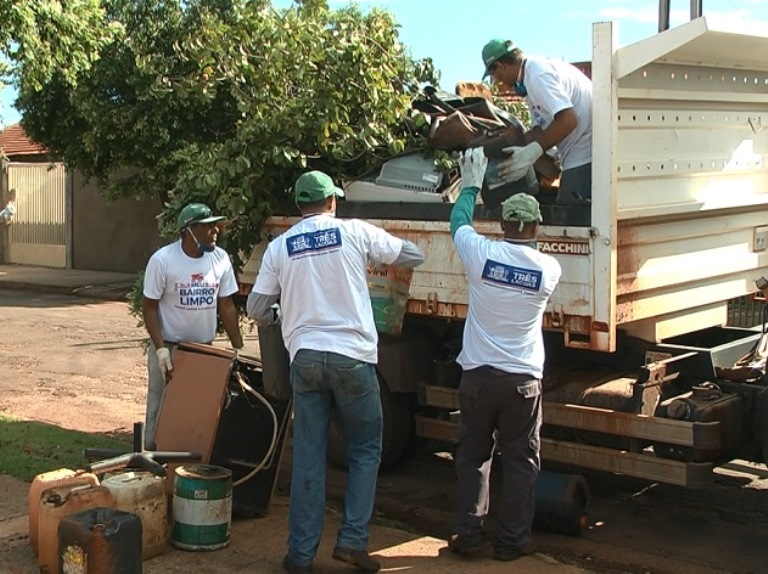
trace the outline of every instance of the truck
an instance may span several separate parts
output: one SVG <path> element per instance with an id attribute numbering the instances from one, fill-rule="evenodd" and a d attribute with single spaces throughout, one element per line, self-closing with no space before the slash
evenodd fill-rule
<path id="1" fill-rule="evenodd" d="M 729 308 L 756 293 L 755 282 L 768 272 L 768 97 L 768 37 L 736 30 L 699 15 L 686 23 L 621 48 L 615 22 L 593 23 L 593 187 L 591 204 L 564 208 L 541 199 L 543 219 L 537 248 L 558 258 L 564 273 L 549 303 L 543 322 L 547 353 L 543 396 L 542 459 L 688 487 L 709 485 L 715 468 L 736 458 L 768 464 L 768 380 L 765 375 L 766 329 L 729 326 Z M 414 436 L 453 441 L 458 417 L 458 367 L 455 361 L 467 312 L 468 284 L 449 232 L 450 193 L 428 194 L 418 186 L 437 177 L 433 172 L 408 180 L 406 169 L 400 176 L 363 182 L 338 205 L 338 216 L 362 218 L 420 246 L 426 262 L 413 272 L 400 334 L 380 334 L 378 369 L 385 422 L 382 466 L 393 464 L 406 453 Z M 295 215 L 272 215 L 263 226 L 264 241 L 256 247 L 240 278 L 246 293 L 254 282 L 266 243 L 296 223 Z M 499 220 L 486 218 L 480 205 L 473 222 L 480 233 L 501 238 Z M 330 461 L 343 462 L 343 446 L 332 422 L 328 450 Z"/>

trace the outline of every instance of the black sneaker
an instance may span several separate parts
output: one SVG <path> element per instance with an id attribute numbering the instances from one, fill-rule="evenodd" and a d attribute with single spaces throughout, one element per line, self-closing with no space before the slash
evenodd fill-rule
<path id="1" fill-rule="evenodd" d="M 378 572 L 381 567 L 380 563 L 372 558 L 366 550 L 355 550 L 343 547 L 336 546 L 333 551 L 332 555 L 333 559 L 344 562 L 357 567 L 360 570 L 367 572 Z"/>
<path id="2" fill-rule="evenodd" d="M 283 560 L 282 565 L 285 570 L 291 574 L 310 574 L 314 573 L 312 565 L 300 565 L 293 563 L 290 559 L 288 555 L 286 555 Z"/>
<path id="3" fill-rule="evenodd" d="M 448 547 L 453 552 L 461 555 L 468 556 L 480 553 L 483 549 L 484 545 L 482 537 L 470 537 L 457 534 L 452 534 L 448 542 Z"/>
<path id="4" fill-rule="evenodd" d="M 501 561 L 513 561 L 523 556 L 533 554 L 535 550 L 533 543 L 528 542 L 521 547 L 495 546 L 493 555 L 494 559 Z"/>

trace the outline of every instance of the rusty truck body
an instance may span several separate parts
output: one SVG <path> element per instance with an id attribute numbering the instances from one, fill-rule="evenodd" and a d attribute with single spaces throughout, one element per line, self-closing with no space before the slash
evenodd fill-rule
<path id="1" fill-rule="evenodd" d="M 616 26 L 611 22 L 593 24 L 593 203 L 573 211 L 545 204 L 538 248 L 557 257 L 563 269 L 562 279 L 551 299 L 544 320 L 548 349 L 542 455 L 546 459 L 686 486 L 706 485 L 715 466 L 733 458 L 768 461 L 768 393 L 760 380 L 731 381 L 717 375 L 753 350 L 763 337 L 760 331 L 727 327 L 728 301 L 754 293 L 756 279 L 768 272 L 768 128 L 768 37 L 727 29 L 701 17 L 637 43 L 619 48 Z M 385 405 L 385 464 L 399 458 L 412 434 L 451 440 L 458 408 L 455 363 L 450 363 L 467 313 L 467 281 L 449 232 L 450 203 L 388 203 L 383 187 L 380 201 L 340 201 L 338 215 L 361 217 L 420 246 L 427 259 L 413 274 L 402 335 L 381 337 L 379 370 Z M 265 240 L 278 235 L 296 221 L 293 217 L 272 216 L 264 227 Z M 254 281 L 266 241 L 258 246 L 240 277 L 245 286 Z M 479 233 L 500 237 L 499 221 L 475 219 Z"/>

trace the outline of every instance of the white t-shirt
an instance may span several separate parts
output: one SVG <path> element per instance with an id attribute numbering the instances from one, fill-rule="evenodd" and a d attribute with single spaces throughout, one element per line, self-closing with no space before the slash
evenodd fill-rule
<path id="1" fill-rule="evenodd" d="M 523 82 L 527 90 L 527 103 L 534 123 L 544 129 L 551 123 L 558 112 L 568 108 L 573 108 L 578 121 L 576 128 L 557 145 L 561 158 L 561 165 L 564 170 L 574 168 L 591 162 L 592 152 L 592 82 L 578 69 L 567 63 L 539 57 L 526 57 L 525 62 Z"/>
<path id="2" fill-rule="evenodd" d="M 543 377 L 544 355 L 542 320 L 547 301 L 558 283 L 561 273 L 560 264 L 555 258 L 528 246 L 489 239 L 477 233 L 471 225 L 463 225 L 456 231 L 454 242 L 465 268 L 469 283 L 469 309 L 464 328 L 463 347 L 456 361 L 466 370 L 488 366 L 510 373 L 531 375 L 537 378 Z"/>
<path id="3" fill-rule="evenodd" d="M 158 309 L 163 340 L 170 342 L 189 342 L 208 343 L 214 339 L 216 332 L 218 299 L 230 296 L 238 291 L 237 282 L 229 255 L 219 247 L 195 259 L 184 253 L 180 240 L 157 250 L 149 260 L 144 277 L 144 297 L 159 300 Z"/>
<path id="4" fill-rule="evenodd" d="M 379 263 L 390 264 L 396 260 L 404 242 L 376 226 L 360 220 L 343 220 L 324 213 L 307 217 L 273 240 L 266 249 L 253 291 L 263 295 L 280 295 L 282 315 L 282 334 L 292 361 L 299 349 L 338 353 L 367 363 L 377 363 L 377 335 L 367 284 L 366 269 L 369 259 Z"/>

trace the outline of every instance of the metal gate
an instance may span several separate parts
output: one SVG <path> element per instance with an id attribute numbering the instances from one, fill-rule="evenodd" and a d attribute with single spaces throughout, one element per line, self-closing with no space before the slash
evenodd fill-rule
<path id="1" fill-rule="evenodd" d="M 61 164 L 40 164 L 8 163 L 7 168 L 7 189 L 15 192 L 17 212 L 9 230 L 6 255 L 8 263 L 64 268 L 68 267 L 68 217 L 67 176 L 65 167 Z"/>

